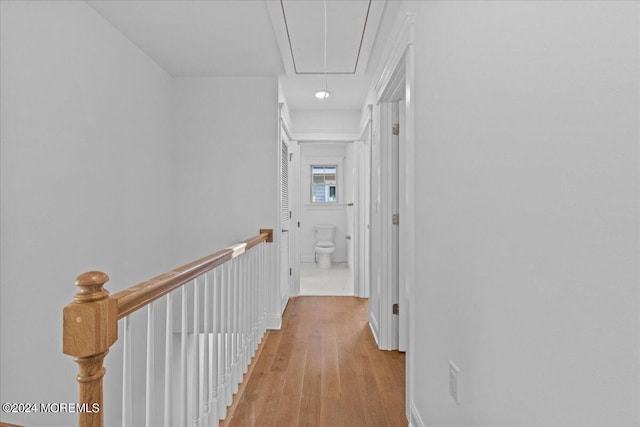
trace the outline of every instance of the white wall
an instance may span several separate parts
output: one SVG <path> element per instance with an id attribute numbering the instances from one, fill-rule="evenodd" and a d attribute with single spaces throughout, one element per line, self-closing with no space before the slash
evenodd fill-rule
<path id="1" fill-rule="evenodd" d="M 174 156 L 176 175 L 174 200 L 180 208 L 176 213 L 175 257 L 186 262 L 205 255 L 254 235 L 262 228 L 277 229 L 278 175 L 278 143 L 277 139 L 278 121 L 278 83 L 276 77 L 213 77 L 209 78 L 176 78 L 175 83 L 175 145 Z"/>
<path id="2" fill-rule="evenodd" d="M 347 230 L 346 225 L 345 199 L 346 195 L 345 169 L 346 143 L 311 142 L 311 143 L 300 143 L 301 161 L 300 173 L 301 207 L 301 244 L 300 253 L 302 262 L 314 262 L 315 242 L 314 226 L 318 225 L 329 224 L 336 226 L 335 245 L 335 251 L 331 258 L 335 262 L 347 262 L 347 247 L 345 238 Z M 311 204 L 311 167 L 315 164 L 338 164 L 337 182 L 338 202 L 325 204 Z"/>
<path id="3" fill-rule="evenodd" d="M 433 2 L 408 2 L 402 9 L 416 12 L 416 144 L 416 254 L 415 312 L 411 321 L 415 335 L 413 407 L 426 426 L 507 426 L 636 426 L 640 424 L 639 277 L 639 63 L 639 7 L 637 2 Z M 448 395 L 448 360 L 460 366 L 459 382 L 460 406 Z"/>
<path id="4" fill-rule="evenodd" d="M 170 245 L 172 166 L 171 138 L 172 134 L 171 78 L 83 2 L 0 2 L 1 9 L 1 236 L 0 401 L 5 402 L 73 402 L 77 400 L 76 366 L 71 357 L 62 354 L 62 308 L 71 301 L 76 291 L 73 280 L 82 271 L 101 269 L 112 277 L 106 288 L 114 292 L 170 268 Z M 19 415 L 2 413 L 1 420 L 27 425 L 73 425 L 77 414 Z M 106 402 L 118 408 L 119 401 L 107 379 Z M 109 367 L 119 365 L 113 353 L 107 357 Z M 118 370 L 109 368 L 110 376 Z"/>
<path id="5" fill-rule="evenodd" d="M 358 132 L 360 126 L 361 112 L 357 110 L 293 110 L 290 113 L 294 129 L 297 130 L 321 132 Z"/>

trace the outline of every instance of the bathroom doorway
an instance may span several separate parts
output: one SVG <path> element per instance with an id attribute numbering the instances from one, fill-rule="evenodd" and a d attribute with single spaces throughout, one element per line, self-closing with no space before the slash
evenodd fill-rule
<path id="1" fill-rule="evenodd" d="M 300 215 L 299 222 L 299 295 L 335 295 L 354 296 L 354 279 L 353 228 L 353 210 L 355 202 L 354 159 L 353 143 L 344 141 L 299 141 L 299 174 L 296 198 L 298 202 Z"/>

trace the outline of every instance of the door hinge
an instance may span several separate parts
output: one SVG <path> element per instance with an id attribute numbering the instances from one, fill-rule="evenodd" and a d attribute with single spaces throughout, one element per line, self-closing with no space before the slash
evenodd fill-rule
<path id="1" fill-rule="evenodd" d="M 399 225 L 399 214 L 393 214 L 392 219 L 392 224 L 395 225 Z"/>
<path id="2" fill-rule="evenodd" d="M 297 222 L 297 227 L 300 228 L 300 221 Z"/>
<path id="3" fill-rule="evenodd" d="M 292 217 L 292 211 L 289 211 L 289 216 L 291 220 Z"/>
<path id="4" fill-rule="evenodd" d="M 397 315 L 399 314 L 399 305 L 398 303 L 394 303 L 392 306 L 392 314 Z"/>
<path id="5" fill-rule="evenodd" d="M 289 161 L 292 161 L 293 155 L 293 153 L 289 153 Z"/>
<path id="6" fill-rule="evenodd" d="M 395 135 L 399 135 L 400 130 L 400 126 L 399 123 L 394 123 L 392 127 L 392 134 Z"/>
<path id="7" fill-rule="evenodd" d="M 291 277 L 292 273 L 292 268 L 288 269 L 291 270 L 289 272 Z"/>

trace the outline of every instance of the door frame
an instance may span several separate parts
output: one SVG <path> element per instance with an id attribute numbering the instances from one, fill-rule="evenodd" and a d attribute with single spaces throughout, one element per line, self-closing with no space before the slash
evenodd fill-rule
<path id="1" fill-rule="evenodd" d="M 354 226 L 355 232 L 354 281 L 354 296 L 368 299 L 370 291 L 370 190 L 371 164 L 371 150 L 373 134 L 373 105 L 368 104 L 362 118 L 358 140 L 354 141 L 355 146 L 354 153 L 356 172 L 356 180 L 355 222 Z"/>
<path id="2" fill-rule="evenodd" d="M 280 321 L 292 292 L 293 273 L 289 279 L 289 285 L 283 294 L 282 290 L 282 242 L 282 238 L 283 230 L 281 218 L 282 206 L 282 170 L 281 163 L 282 159 L 281 152 L 283 142 L 290 148 L 293 142 L 291 137 L 289 116 L 286 104 L 281 102 L 279 106 L 278 147 L 278 204 L 278 244 L 276 256 L 277 263 L 276 274 L 277 291 L 276 294 L 276 302 L 280 316 Z M 288 226 L 289 249 L 288 253 L 289 263 L 289 267 L 292 268 L 291 261 L 291 243 L 295 242 L 295 238 L 291 233 L 291 217 Z M 291 172 L 288 166 L 289 178 L 288 176 L 289 210 L 291 211 L 292 206 L 291 199 L 291 184 L 290 180 Z"/>
<path id="3" fill-rule="evenodd" d="M 286 123 L 290 138 L 293 143 L 289 146 L 295 145 L 295 152 L 293 157 L 290 171 L 296 172 L 294 187 L 290 187 L 294 193 L 294 197 L 295 203 L 292 218 L 297 226 L 293 227 L 295 239 L 296 253 L 291 255 L 292 259 L 294 284 L 292 288 L 291 296 L 296 296 L 300 295 L 300 265 L 302 261 L 301 246 L 301 229 L 297 224 L 303 222 L 302 213 L 302 199 L 301 176 L 302 172 L 301 153 L 301 145 L 305 143 L 314 142 L 324 142 L 355 143 L 360 136 L 360 130 L 348 128 L 325 128 L 321 129 L 313 128 L 293 128 L 285 105 L 284 107 Z M 292 206 L 290 198 L 290 207 Z"/>
<path id="4" fill-rule="evenodd" d="M 373 313 L 378 324 L 378 347 L 383 350 L 391 350 L 398 349 L 398 332 L 399 316 L 393 313 L 393 304 L 399 301 L 399 283 L 398 264 L 393 260 L 400 257 L 398 244 L 399 236 L 399 226 L 393 224 L 393 217 L 395 213 L 399 213 L 394 204 L 394 199 L 398 192 L 398 183 L 393 174 L 398 171 L 398 166 L 394 164 L 394 157 L 397 161 L 398 138 L 393 135 L 392 128 L 394 121 L 394 105 L 393 98 L 379 100 L 376 108 L 378 121 L 377 126 L 378 143 L 375 149 L 373 166 L 378 172 L 372 177 L 375 181 L 372 187 L 376 192 L 372 205 L 372 243 L 377 249 L 372 251 L 372 256 L 376 257 L 371 264 L 373 285 L 376 298 L 373 302 Z"/>
<path id="5" fill-rule="evenodd" d="M 301 215 L 300 192 L 300 146 L 298 141 L 291 140 L 289 147 L 290 158 L 289 169 L 289 197 L 290 209 L 292 213 L 290 228 L 290 266 L 292 270 L 290 285 L 290 296 L 298 296 L 300 293 L 300 260 L 301 256 L 300 251 L 301 231 L 300 227 Z"/>
<path id="6" fill-rule="evenodd" d="M 415 34 L 415 14 L 407 14 L 400 27 L 394 44 L 374 89 L 376 105 L 404 99 L 404 123 L 400 123 L 402 136 L 399 155 L 400 161 L 400 177 L 399 212 L 400 218 L 399 243 L 399 296 L 400 312 L 404 318 L 399 324 L 405 329 L 406 345 L 406 416 L 411 421 L 414 391 L 413 374 L 415 365 L 414 354 L 415 330 L 413 316 L 415 309 L 414 295 L 415 277 L 415 144 L 414 126 L 415 102 L 415 56 L 414 52 Z M 380 343 L 399 342 L 399 327 L 394 328 L 392 316 L 382 316 L 380 328 Z M 392 304 L 392 292 L 388 290 L 381 294 L 381 306 L 390 309 Z M 390 183 L 390 168 L 381 168 L 381 182 Z M 391 221 L 382 221 L 383 235 L 393 226 Z M 385 134 L 383 128 L 385 120 L 379 121 L 381 139 Z M 384 271 L 381 277 L 387 277 L 390 272 Z M 389 270 L 388 265 L 382 265 L 383 270 Z"/>

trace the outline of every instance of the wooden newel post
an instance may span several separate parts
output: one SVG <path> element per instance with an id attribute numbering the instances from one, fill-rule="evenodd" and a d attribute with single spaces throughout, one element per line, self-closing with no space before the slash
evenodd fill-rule
<path id="1" fill-rule="evenodd" d="M 63 311 L 63 353 L 73 356 L 80 369 L 77 378 L 79 385 L 79 398 L 78 402 L 79 426 L 103 426 L 103 383 L 102 379 L 106 371 L 103 365 L 103 361 L 110 347 L 117 339 L 117 301 L 109 297 L 109 292 L 102 287 L 109 279 L 108 275 L 101 272 L 93 271 L 84 273 L 77 277 L 75 283 L 80 289 L 74 298 L 74 302 L 66 306 Z"/>

